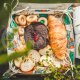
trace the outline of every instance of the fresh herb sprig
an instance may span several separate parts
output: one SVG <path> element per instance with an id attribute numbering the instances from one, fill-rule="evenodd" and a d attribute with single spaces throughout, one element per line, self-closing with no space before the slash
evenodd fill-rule
<path id="1" fill-rule="evenodd" d="M 0 64 L 3 64 L 10 61 L 22 56 L 26 55 L 27 56 L 29 51 L 32 49 L 32 42 L 30 41 L 28 41 L 26 45 L 26 48 L 22 51 L 16 51 L 13 53 L 9 55 L 5 54 L 1 55 L 0 58 Z"/>
<path id="2" fill-rule="evenodd" d="M 50 70 L 53 72 L 47 75 L 44 75 L 44 80 L 80 80 L 80 65 L 76 65 L 78 66 L 74 66 L 73 69 L 71 67 L 70 69 L 65 75 L 61 72 L 60 71 L 58 68 L 54 68 Z M 73 74 L 73 75 L 72 76 L 72 74 Z"/>

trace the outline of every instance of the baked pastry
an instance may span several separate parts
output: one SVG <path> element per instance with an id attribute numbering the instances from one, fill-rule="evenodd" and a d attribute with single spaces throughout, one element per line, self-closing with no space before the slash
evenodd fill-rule
<path id="1" fill-rule="evenodd" d="M 38 51 L 36 50 L 30 50 L 29 53 L 28 57 L 32 59 L 35 63 L 39 62 L 40 59 L 40 55 Z"/>
<path id="2" fill-rule="evenodd" d="M 48 18 L 48 25 L 49 33 L 50 43 L 51 47 L 54 52 L 56 57 L 61 60 L 63 60 L 65 58 L 67 47 L 67 36 L 66 38 L 67 35 L 65 26 L 59 19 L 52 15 L 49 15 Z"/>
<path id="3" fill-rule="evenodd" d="M 20 57 L 14 60 L 14 62 L 15 66 L 19 68 L 21 64 L 22 60 L 22 57 Z"/>
<path id="4" fill-rule="evenodd" d="M 15 19 L 14 19 L 17 24 L 19 24 L 18 17 L 20 16 L 16 16 Z"/>
<path id="5" fill-rule="evenodd" d="M 46 67 L 50 65 L 54 66 L 53 65 L 53 59 L 50 57 L 46 55 L 43 55 L 40 59 L 40 63 L 42 64 Z"/>
<path id="6" fill-rule="evenodd" d="M 38 18 L 37 15 L 31 15 L 27 16 L 26 20 L 27 20 L 28 23 L 37 22 Z"/>
<path id="7" fill-rule="evenodd" d="M 21 36 L 25 35 L 24 34 L 24 28 L 23 28 L 20 26 L 19 25 L 18 34 Z"/>
<path id="8" fill-rule="evenodd" d="M 25 58 L 27 59 L 23 60 L 23 62 L 22 62 L 20 67 L 21 71 L 26 72 L 30 71 L 34 68 L 35 64 L 36 63 L 32 62 L 34 61 L 29 58 Z"/>
<path id="9" fill-rule="evenodd" d="M 25 15 L 21 15 L 18 17 L 18 21 L 22 28 L 23 26 L 23 29 L 26 25 L 27 24 L 26 17 Z"/>
<path id="10" fill-rule="evenodd" d="M 44 17 L 40 17 L 38 21 L 39 22 L 44 23 L 42 24 L 47 25 L 47 19 Z"/>
<path id="11" fill-rule="evenodd" d="M 40 55 L 49 55 L 49 56 L 53 54 L 53 52 L 50 45 L 48 45 L 42 49 L 39 50 Z"/>
<path id="12" fill-rule="evenodd" d="M 37 50 L 39 50 L 45 47 L 48 43 L 48 32 L 47 27 L 43 24 L 39 22 L 34 22 L 32 23 L 28 26 L 24 28 L 24 36 L 25 42 L 28 42 L 30 39 L 33 43 L 33 48 Z"/>

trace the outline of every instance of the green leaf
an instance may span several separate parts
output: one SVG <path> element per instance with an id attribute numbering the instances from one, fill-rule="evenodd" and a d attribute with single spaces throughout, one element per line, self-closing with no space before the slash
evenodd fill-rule
<path id="1" fill-rule="evenodd" d="M 27 57 L 29 50 L 33 49 L 32 48 L 32 45 L 30 41 L 28 44 L 27 42 L 27 48 L 26 49 L 22 51 L 18 51 L 13 53 L 10 55 L 4 54 L 0 56 L 0 64 L 3 64 L 10 61 L 15 59 L 19 57 L 25 56 L 26 55 Z"/>
<path id="2" fill-rule="evenodd" d="M 80 56 L 80 45 L 79 43 L 78 49 L 78 53 Z"/>
<path id="3" fill-rule="evenodd" d="M 80 69 L 80 65 L 78 65 L 77 68 Z"/>
<path id="4" fill-rule="evenodd" d="M 22 56 L 24 54 L 19 53 L 21 52 L 17 53 L 19 52 L 14 52 L 14 53 L 10 55 L 4 54 L 0 56 L 0 64 L 3 64 L 12 60 Z"/>
<path id="5" fill-rule="evenodd" d="M 9 50 L 10 48 L 14 47 L 14 46 L 13 42 L 9 42 L 8 45 Z"/>
<path id="6" fill-rule="evenodd" d="M 76 79 L 79 80 L 80 80 L 80 75 L 76 76 Z"/>
<path id="7" fill-rule="evenodd" d="M 45 77 L 44 80 L 53 80 L 48 77 Z"/>
<path id="8" fill-rule="evenodd" d="M 33 48 L 32 43 L 33 45 L 33 41 L 31 40 L 29 40 L 26 44 L 28 50 L 32 49 Z"/>

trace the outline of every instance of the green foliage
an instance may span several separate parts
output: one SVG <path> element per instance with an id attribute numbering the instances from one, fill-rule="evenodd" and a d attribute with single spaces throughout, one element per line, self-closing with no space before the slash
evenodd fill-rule
<path id="1" fill-rule="evenodd" d="M 80 65 L 76 66 L 75 65 L 73 69 L 71 68 L 69 72 L 69 75 L 68 73 L 64 75 L 62 72 L 59 72 L 59 69 L 56 68 L 56 69 L 51 68 L 52 73 L 46 76 L 45 74 L 44 78 L 45 76 L 44 80 L 80 80 Z M 8 18 L 11 12 L 13 7 L 14 7 L 17 2 L 16 1 L 18 0 L 12 0 L 14 1 L 10 0 L 4 0 L 3 4 L 4 2 L 4 7 L 1 9 L 0 14 L 1 15 L 0 18 L 1 25 L 0 23 L 0 28 L 2 28 L 2 25 L 5 24 L 6 26 L 8 19 Z M 28 55 L 28 51 L 32 48 L 32 46 L 30 42 L 29 42 L 25 45 L 27 45 L 27 49 L 25 49 L 25 51 L 20 52 L 16 52 L 9 56 L 6 55 L 8 54 L 4 54 L 0 56 L 0 64 L 3 64 L 12 60 L 19 57 L 24 55 Z M 76 0 L 41 0 L 43 1 L 39 0 L 34 1 L 36 0 L 20 0 L 20 2 L 27 2 L 31 3 L 29 2 L 33 3 L 31 2 L 35 3 L 33 2 L 42 3 L 58 3 L 61 2 L 59 3 L 64 2 L 76 2 Z M 9 35 L 10 40 L 12 38 L 14 37 L 11 35 Z M 12 45 L 11 43 L 10 47 Z M 73 72 L 73 77 L 72 75 Z M 79 1 L 80 3 L 80 0 Z"/>
<path id="2" fill-rule="evenodd" d="M 29 50 L 33 49 L 32 48 L 32 44 L 31 41 L 28 41 L 26 44 L 26 49 L 22 51 L 16 51 L 13 53 L 9 55 L 5 54 L 1 55 L 0 58 L 0 65 L 10 61 L 22 56 L 26 55 L 27 57 Z M 12 44 L 11 43 L 11 45 L 12 45 Z"/>
<path id="3" fill-rule="evenodd" d="M 46 76 L 45 74 L 44 78 L 45 76 L 44 80 L 80 80 L 80 65 L 76 66 L 74 66 L 73 69 L 71 67 L 70 71 L 65 74 L 59 71 L 61 70 L 57 69 L 59 68 L 52 70 L 52 73 Z"/>
<path id="4" fill-rule="evenodd" d="M 78 53 L 80 56 L 80 45 L 79 43 L 78 49 Z"/>

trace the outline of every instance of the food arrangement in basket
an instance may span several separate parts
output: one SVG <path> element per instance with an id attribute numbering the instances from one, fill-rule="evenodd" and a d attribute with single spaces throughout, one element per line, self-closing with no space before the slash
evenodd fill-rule
<path id="1" fill-rule="evenodd" d="M 59 69 L 65 68 L 65 71 L 69 69 L 71 67 L 72 63 L 70 56 L 70 55 L 74 54 L 74 41 L 73 32 L 72 23 L 69 21 L 71 20 L 68 15 L 67 15 L 60 11 L 57 11 L 51 14 L 25 14 L 27 15 L 21 14 L 19 15 L 15 14 L 11 16 L 8 28 L 7 29 L 7 35 L 9 40 L 8 41 L 8 54 L 10 54 L 15 51 L 21 51 L 28 47 L 26 45 L 26 44 L 29 40 L 32 41 L 32 49 L 29 51 L 27 56 L 23 56 L 10 62 L 10 67 L 13 72 L 18 71 L 18 73 L 29 74 L 42 74 L 51 73 L 50 67 L 51 68 L 52 66 L 53 70 L 55 68 L 61 68 Z"/>

